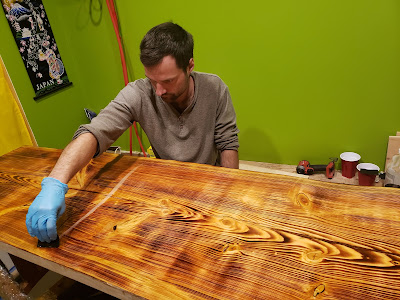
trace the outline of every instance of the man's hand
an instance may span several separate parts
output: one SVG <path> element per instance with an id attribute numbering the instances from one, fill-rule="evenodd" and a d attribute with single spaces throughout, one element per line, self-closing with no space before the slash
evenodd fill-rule
<path id="1" fill-rule="evenodd" d="M 26 218 L 26 225 L 29 233 L 32 237 L 36 236 L 41 242 L 49 242 L 57 238 L 57 233 L 56 222 L 59 216 L 63 214 L 65 210 L 65 195 L 68 190 L 68 186 L 55 178 L 47 177 L 42 180 L 42 189 L 29 208 Z"/>
<path id="2" fill-rule="evenodd" d="M 63 214 L 65 210 L 65 195 L 68 190 L 67 184 L 72 177 L 89 162 L 94 155 L 97 149 L 97 139 L 92 133 L 83 133 L 74 140 L 65 148 L 49 176 L 43 179 L 42 184 L 42 189 L 29 208 L 26 218 L 26 224 L 28 231 L 31 236 L 36 236 L 42 242 L 49 242 L 57 238 L 57 233 L 56 222 L 59 216 Z"/>

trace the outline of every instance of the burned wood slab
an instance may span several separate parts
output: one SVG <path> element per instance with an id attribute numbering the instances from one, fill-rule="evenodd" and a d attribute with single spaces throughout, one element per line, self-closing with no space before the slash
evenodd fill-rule
<path id="1" fill-rule="evenodd" d="M 295 177 L 221 168 L 190 163 L 105 154 L 95 159 L 69 183 L 70 189 L 66 196 L 67 210 L 58 222 L 61 247 L 54 249 L 36 248 L 37 240 L 29 236 L 25 227 L 25 216 L 29 206 L 39 192 L 41 179 L 48 175 L 61 152 L 55 149 L 24 147 L 0 157 L 0 249 L 123 299 L 133 299 L 137 296 L 150 299 L 382 299 L 400 299 L 400 190 L 391 188 L 354 186 L 314 181 Z"/>

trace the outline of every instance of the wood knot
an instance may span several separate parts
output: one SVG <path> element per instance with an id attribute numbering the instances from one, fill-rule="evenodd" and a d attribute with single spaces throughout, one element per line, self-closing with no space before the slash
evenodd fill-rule
<path id="1" fill-rule="evenodd" d="M 306 208 L 310 207 L 311 203 L 311 201 L 307 195 L 303 193 L 299 193 L 296 198 L 296 202 L 302 207 Z"/>
<path id="2" fill-rule="evenodd" d="M 237 221 L 231 218 L 227 217 L 223 217 L 218 219 L 216 225 L 221 228 L 225 230 L 232 231 L 237 231 L 240 226 Z"/>
<path id="3" fill-rule="evenodd" d="M 176 213 L 177 211 L 176 207 L 170 201 L 166 199 L 163 199 L 158 202 L 160 203 L 158 203 L 161 209 L 161 215 L 164 216 L 172 215 Z"/>
<path id="4" fill-rule="evenodd" d="M 230 227 L 232 226 L 232 221 L 228 219 L 224 218 L 222 219 L 221 220 L 222 225 Z"/>
<path id="5" fill-rule="evenodd" d="M 225 254 L 229 254 L 236 253 L 240 252 L 240 245 L 236 243 L 229 243 L 229 242 L 223 246 L 222 252 Z"/>
<path id="6" fill-rule="evenodd" d="M 321 284 L 317 286 L 314 290 L 314 292 L 313 296 L 315 297 L 324 292 L 325 290 L 325 285 L 323 284 Z"/>
<path id="7" fill-rule="evenodd" d="M 307 251 L 303 252 L 303 257 L 304 261 L 311 263 L 317 263 L 322 262 L 323 259 L 325 255 L 324 254 L 321 250 L 305 250 Z"/>
<path id="8" fill-rule="evenodd" d="M 171 205 L 170 201 L 168 200 L 163 199 L 159 201 L 159 206 L 163 207 L 167 207 Z"/>

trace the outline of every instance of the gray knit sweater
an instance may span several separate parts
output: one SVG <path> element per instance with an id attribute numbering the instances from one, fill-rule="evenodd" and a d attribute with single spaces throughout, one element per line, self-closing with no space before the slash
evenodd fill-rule
<path id="1" fill-rule="evenodd" d="M 85 132 L 90 132 L 97 138 L 98 147 L 95 157 L 103 152 L 135 121 L 139 122 L 146 134 L 152 146 L 153 150 L 158 158 L 217 165 L 219 164 L 219 153 L 225 150 L 237 150 L 239 146 L 237 135 L 239 131 L 236 125 L 236 117 L 228 88 L 217 75 L 198 72 L 192 72 L 195 86 L 195 94 L 192 102 L 181 115 L 169 104 L 163 101 L 161 97 L 156 95 L 149 79 L 140 79 L 128 84 L 89 124 L 81 125 L 75 133 L 73 139 Z"/>

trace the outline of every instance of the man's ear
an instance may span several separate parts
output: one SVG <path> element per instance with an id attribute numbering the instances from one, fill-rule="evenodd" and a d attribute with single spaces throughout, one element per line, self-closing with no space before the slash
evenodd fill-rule
<path id="1" fill-rule="evenodd" d="M 189 74 L 193 71 L 194 67 L 194 61 L 192 57 L 189 61 L 189 63 L 187 69 L 187 74 Z"/>

